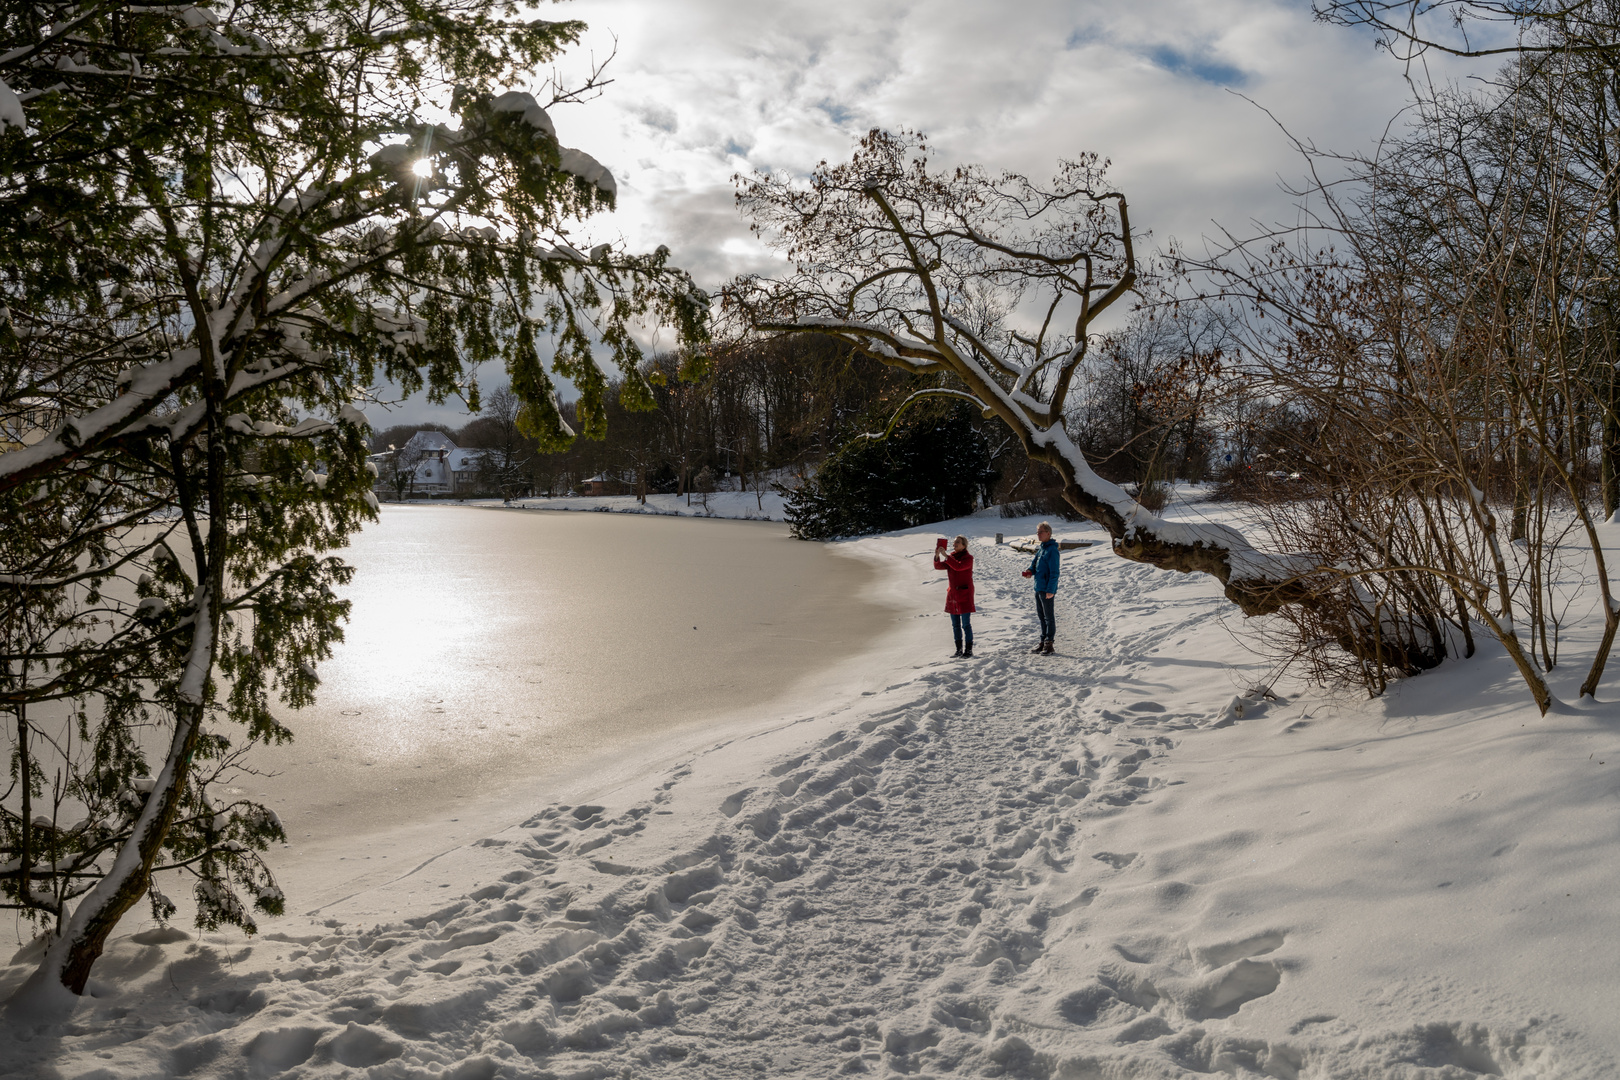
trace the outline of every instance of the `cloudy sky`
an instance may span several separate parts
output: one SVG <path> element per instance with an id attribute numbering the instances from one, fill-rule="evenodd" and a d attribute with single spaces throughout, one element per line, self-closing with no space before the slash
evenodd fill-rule
<path id="1" fill-rule="evenodd" d="M 1308 0 L 626 0 L 575 0 L 541 9 L 543 17 L 583 19 L 591 30 L 557 68 L 566 81 L 618 49 L 608 73 L 615 82 L 594 102 L 552 110 L 562 143 L 589 151 L 611 169 L 619 182 L 619 211 L 592 223 L 593 239 L 621 239 L 638 250 L 666 243 L 703 286 L 712 289 L 735 273 L 766 268 L 769 260 L 734 209 L 732 175 L 757 169 L 804 173 L 820 160 L 847 158 L 859 136 L 873 127 L 920 129 L 941 163 L 971 162 L 1048 177 L 1057 159 L 1092 150 L 1113 160 L 1113 179 L 1131 198 L 1133 222 L 1161 246 L 1171 237 L 1195 245 L 1219 222 L 1240 232 L 1249 220 L 1290 220 L 1291 202 L 1278 185 L 1301 176 L 1301 161 L 1277 125 L 1324 148 L 1371 149 L 1410 98 L 1403 67 L 1361 33 L 1313 22 Z M 464 423 L 465 410 L 413 402 L 400 409 L 396 420 Z M 493 371 L 482 376 L 489 386 L 504 380 Z M 1431 67 L 1442 78 L 1463 73 Z"/>

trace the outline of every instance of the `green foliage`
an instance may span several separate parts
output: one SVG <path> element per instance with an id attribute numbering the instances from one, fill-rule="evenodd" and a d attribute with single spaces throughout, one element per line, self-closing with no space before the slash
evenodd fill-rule
<path id="1" fill-rule="evenodd" d="M 795 537 L 819 540 L 899 529 L 962 516 L 975 510 L 975 498 L 992 478 L 989 447 L 981 431 L 973 424 L 973 409 L 964 405 L 929 411 L 920 408 L 897 423 L 886 439 L 857 436 L 828 458 L 812 479 L 787 494 L 787 516 Z"/>
<path id="2" fill-rule="evenodd" d="M 0 121 L 0 440 L 0 673 L 11 782 L 0 816 L 0 904 L 57 929 L 68 950 L 93 959 L 113 922 L 149 886 L 148 872 L 190 874 L 201 926 L 255 928 L 252 912 L 277 913 L 283 902 L 261 854 L 284 833 L 270 810 L 216 796 L 250 747 L 291 737 L 278 713 L 310 704 L 348 608 L 335 594 L 350 570 L 329 555 L 377 512 L 362 415 L 353 407 L 377 381 L 477 404 L 472 365 L 498 360 L 509 370 L 525 424 L 552 446 L 569 443 L 537 336 L 551 334 L 555 367 L 581 387 L 580 428 L 599 436 L 605 412 L 597 353 L 644 390 L 631 326 L 666 323 L 698 355 L 706 341 L 707 299 L 660 249 L 644 256 L 597 247 L 586 257 L 564 239 L 579 220 L 615 203 L 614 180 L 585 154 L 559 146 L 542 104 L 515 91 L 579 36 L 580 23 L 523 19 L 503 0 L 241 0 L 229 6 L 44 0 L 0 8 L 0 78 L 24 105 L 25 126 Z M 52 951 L 71 986 L 89 969 Z M 173 910 L 156 890 L 153 911 Z"/>

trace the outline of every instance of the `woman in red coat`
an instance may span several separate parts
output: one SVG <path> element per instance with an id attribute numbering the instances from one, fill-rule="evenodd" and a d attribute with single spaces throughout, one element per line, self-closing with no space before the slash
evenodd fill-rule
<path id="1" fill-rule="evenodd" d="M 934 558 L 934 569 L 945 569 L 948 574 L 948 591 L 945 611 L 950 614 L 956 646 L 955 657 L 971 658 L 973 654 L 973 634 L 970 615 L 975 612 L 972 570 L 973 558 L 967 549 L 967 538 L 962 535 L 956 535 L 950 555 L 945 554 L 946 541 L 942 538 L 937 543 Z"/>

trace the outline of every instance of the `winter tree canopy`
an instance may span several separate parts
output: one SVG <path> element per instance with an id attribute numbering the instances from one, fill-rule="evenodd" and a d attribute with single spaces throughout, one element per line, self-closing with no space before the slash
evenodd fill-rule
<path id="1" fill-rule="evenodd" d="M 1053 466 L 1063 480 L 1065 501 L 1110 532 L 1116 552 L 1129 559 L 1219 577 L 1229 597 L 1251 615 L 1275 610 L 1309 591 L 1298 579 L 1316 566 L 1312 559 L 1262 554 L 1232 528 L 1168 522 L 1141 506 L 1120 487 L 1099 477 L 1064 428 L 1065 411 L 1097 319 L 1131 293 L 1139 274 L 1126 197 L 1106 184 L 1106 163 L 1092 155 L 1064 163 L 1050 185 L 974 167 L 931 171 L 921 137 L 873 131 L 847 164 L 819 167 L 805 184 L 765 174 L 744 182 L 737 198 L 758 232 L 788 255 L 793 272 L 777 280 L 745 279 L 729 290 L 726 302 L 756 329 L 777 333 L 812 332 L 838 337 L 879 361 L 918 373 L 950 376 L 955 385 L 924 389 L 914 396 L 962 397 L 1007 423 L 1031 458 Z"/>

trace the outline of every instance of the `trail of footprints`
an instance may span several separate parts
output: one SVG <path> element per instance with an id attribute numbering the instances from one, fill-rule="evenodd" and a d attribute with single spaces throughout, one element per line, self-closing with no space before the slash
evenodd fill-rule
<path id="1" fill-rule="evenodd" d="M 600 1076 L 614 1075 L 823 1076 L 831 1072 L 939 1073 L 972 1064 L 979 1075 L 1058 1075 L 1018 1033 L 1033 1022 L 1102 1032 L 1123 1051 L 1223 1016 L 1278 987 L 1279 968 L 1263 957 L 1283 944 L 1281 934 L 1207 950 L 1188 969 L 1181 942 L 1117 944 L 1090 984 L 1036 1003 L 1009 999 L 1042 955 L 1052 922 L 1094 901 L 1103 883 L 1054 908 L 1041 897 L 1040 886 L 1088 859 L 1102 879 L 1131 865 L 1136 854 L 1083 851 L 1075 829 L 1084 815 L 1120 813 L 1164 783 L 1142 766 L 1174 745 L 1168 736 L 1117 729 L 1109 713 L 1084 708 L 1087 691 L 1071 680 L 1053 680 L 1037 717 L 1005 717 L 995 700 L 1009 680 L 1029 677 L 1016 660 L 993 658 L 976 667 L 924 674 L 915 695 L 828 739 L 715 806 L 715 830 L 699 845 L 651 865 L 615 859 L 615 842 L 642 832 L 682 777 L 676 772 L 652 801 L 613 817 L 595 805 L 551 807 L 527 822 L 514 850 L 528 865 L 420 919 L 304 942 L 275 997 L 288 1003 L 289 1022 L 237 1047 L 257 1072 L 375 1065 L 397 1058 L 483 1068 L 483 1075 Z M 175 1052 L 176 1072 L 184 1072 L 223 1050 L 212 1035 Z M 200 1006 L 255 1012 L 264 998 Z M 345 1026 L 292 1021 L 297 1014 L 340 1018 Z M 363 990 L 380 982 L 397 988 L 394 996 Z"/>
<path id="2" fill-rule="evenodd" d="M 621 1076 L 781 1077 L 847 1074 L 1154 1078 L 1206 1073 L 1298 1077 L 1305 1061 L 1300 1051 L 1234 1035 L 1221 1022 L 1281 985 L 1285 931 L 1195 948 L 1171 936 L 1094 943 L 1095 972 L 1043 985 L 1045 949 L 1139 861 L 1141 853 L 1087 850 L 1077 831 L 1086 820 L 1126 812 L 1169 782 L 1147 766 L 1172 749 L 1174 731 L 1210 720 L 1176 715 L 1151 700 L 1107 707 L 1090 700 L 1096 680 L 1039 659 L 1012 655 L 925 671 L 897 702 L 785 761 L 713 806 L 714 828 L 698 845 L 649 864 L 634 857 L 635 839 L 673 799 L 686 772 L 677 768 L 649 802 L 612 816 L 600 805 L 554 806 L 530 819 L 509 849 L 526 864 L 495 883 L 415 920 L 308 940 L 274 995 L 287 1021 L 235 1046 L 256 1076 L 291 1068 L 313 1077 L 394 1062 L 400 1076 L 573 1078 Z M 180 1046 L 171 1065 L 181 1075 L 231 1049 L 223 1030 Z M 267 1007 L 263 995 L 197 1002 L 200 1011 L 242 1015 Z M 1064 1058 L 1047 1048 L 1079 1037 L 1087 1052 Z M 1006 701 L 1024 702 L 1029 715 L 1008 715 Z M 1103 656 L 1118 647 L 1099 629 Z"/>

